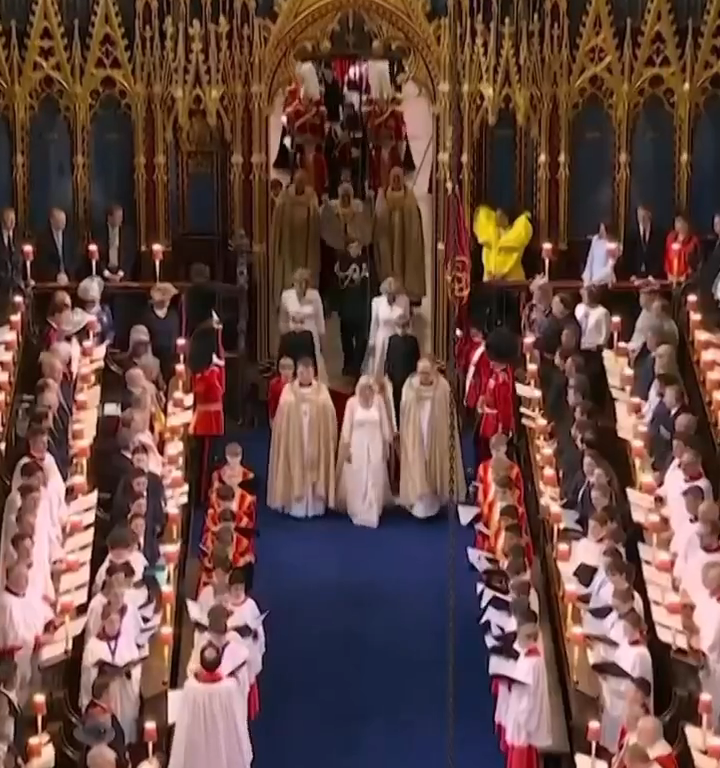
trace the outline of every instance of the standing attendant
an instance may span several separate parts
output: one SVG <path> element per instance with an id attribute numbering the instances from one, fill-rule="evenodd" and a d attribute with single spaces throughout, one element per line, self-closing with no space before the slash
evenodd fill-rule
<path id="1" fill-rule="evenodd" d="M 21 286 L 24 278 L 23 267 L 20 250 L 16 241 L 16 215 L 13 207 L 5 207 L 0 214 L 0 281 L 4 290 L 8 291 Z"/>
<path id="2" fill-rule="evenodd" d="M 398 323 L 402 317 L 410 318 L 410 308 L 408 299 L 396 278 L 389 277 L 380 285 L 380 295 L 372 299 L 368 354 L 369 365 L 366 365 L 366 372 L 374 378 L 383 376 L 385 371 L 385 364 L 389 339 L 397 330 Z"/>
<path id="3" fill-rule="evenodd" d="M 610 239 L 607 225 L 601 221 L 597 234 L 593 235 L 582 275 L 583 286 L 597 286 L 610 285 L 614 282 L 615 254 L 609 246 L 616 245 Z"/>
<path id="4" fill-rule="evenodd" d="M 172 379 L 177 356 L 176 343 L 181 331 L 179 314 L 171 304 L 172 299 L 179 292 L 171 283 L 155 283 L 150 291 L 150 305 L 143 319 L 143 325 L 147 328 L 150 335 L 152 351 L 160 364 L 160 368 L 164 381 L 168 382 Z M 207 321 L 207 316 L 202 319 Z"/>
<path id="5" fill-rule="evenodd" d="M 675 282 L 684 282 L 699 267 L 701 258 L 700 244 L 698 238 L 690 232 L 689 222 L 684 214 L 678 214 L 675 219 L 674 229 L 668 235 L 666 239 L 664 264 L 666 273 L 669 279 Z"/>
<path id="6" fill-rule="evenodd" d="M 665 275 L 664 268 L 664 245 L 662 233 L 656 229 L 650 209 L 645 205 L 640 205 L 637 209 L 636 220 L 629 225 L 625 235 L 625 247 L 619 265 L 623 277 L 639 280 L 648 278 L 663 279 Z"/>
<path id="7" fill-rule="evenodd" d="M 416 372 L 417 365 L 420 359 L 420 351 L 417 339 L 410 331 L 410 318 L 406 315 L 402 315 L 396 325 L 396 331 L 388 338 L 384 372 L 391 385 L 394 410 L 395 417 L 397 421 L 396 427 L 399 428 L 400 408 L 403 388 L 408 378 Z"/>
<path id="8" fill-rule="evenodd" d="M 108 210 L 103 227 L 97 232 L 95 242 L 98 247 L 99 255 L 99 261 L 97 267 L 97 275 L 112 283 L 118 282 L 127 277 L 131 277 L 134 257 L 133 244 L 124 224 L 124 212 L 122 206 L 114 203 Z"/>

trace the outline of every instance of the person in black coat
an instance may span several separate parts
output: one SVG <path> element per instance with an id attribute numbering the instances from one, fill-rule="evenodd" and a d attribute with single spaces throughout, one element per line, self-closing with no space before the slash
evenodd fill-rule
<path id="1" fill-rule="evenodd" d="M 404 316 L 398 324 L 398 332 L 392 335 L 388 340 L 385 362 L 385 373 L 392 386 L 393 398 L 398 430 L 400 426 L 400 406 L 404 384 L 411 375 L 415 373 L 420 359 L 419 345 L 415 336 L 410 333 L 410 319 Z"/>
<path id="2" fill-rule="evenodd" d="M 662 398 L 653 411 L 648 428 L 650 454 L 652 461 L 654 471 L 665 472 L 672 460 L 672 449 L 677 420 L 682 413 L 687 412 L 682 384 L 679 380 L 665 376 L 662 385 Z"/>
<path id="3" fill-rule="evenodd" d="M 158 476 L 134 465 L 121 480 L 113 497 L 112 512 L 112 520 L 115 525 L 126 521 L 134 499 L 138 494 L 145 497 L 147 502 L 147 517 L 152 528 L 158 530 L 162 528 L 165 520 L 164 488 L 162 482 Z"/>
<path id="4" fill-rule="evenodd" d="M 178 291 L 171 283 L 156 283 L 150 290 L 150 304 L 143 318 L 142 324 L 146 327 L 150 335 L 153 355 L 158 359 L 163 380 L 168 383 L 174 375 L 174 368 L 177 358 L 176 344 L 181 332 L 181 324 L 178 312 L 170 303 Z"/>
<path id="5" fill-rule="evenodd" d="M 10 207 L 5 207 L 0 214 L 0 284 L 3 290 L 9 291 L 22 286 L 23 280 L 23 267 L 20 248 L 16 240 L 16 218 L 14 209 Z"/>
<path id="6" fill-rule="evenodd" d="M 715 284 L 720 276 L 720 213 L 716 213 L 713 219 L 713 231 L 714 239 L 710 248 L 697 273 L 694 283 L 694 289 L 697 291 L 704 322 L 710 328 L 720 328 L 720 309 L 715 294 Z"/>
<path id="7" fill-rule="evenodd" d="M 315 350 L 315 342 L 311 331 L 305 329 L 302 317 L 298 316 L 291 316 L 289 320 L 289 329 L 281 335 L 278 348 L 277 359 L 279 360 L 285 357 L 292 359 L 296 367 L 299 360 L 305 358 L 311 359 L 317 372 L 317 362 Z"/>
<path id="8" fill-rule="evenodd" d="M 96 267 L 96 275 L 111 282 L 116 282 L 126 278 L 131 279 L 133 271 L 136 249 L 133 236 L 124 222 L 124 212 L 122 206 L 115 204 L 109 207 L 105 220 L 94 234 L 94 242 L 98 249 L 98 263 Z M 84 271 L 86 275 L 92 274 L 92 265 L 88 263 Z"/>
<path id="9" fill-rule="evenodd" d="M 637 217 L 628 224 L 625 235 L 623 253 L 617 264 L 619 276 L 625 279 L 636 278 L 640 279 L 652 277 L 656 279 L 664 278 L 665 237 L 661 231 L 655 226 L 650 209 L 644 204 L 637 207 Z"/>
<path id="10" fill-rule="evenodd" d="M 44 231 L 39 237 L 34 261 L 32 265 L 32 279 L 38 282 L 70 282 L 75 275 L 76 261 L 72 238 L 67 229 L 66 225 L 67 221 L 65 212 L 58 208 L 53 208 L 50 212 L 48 223 Z"/>

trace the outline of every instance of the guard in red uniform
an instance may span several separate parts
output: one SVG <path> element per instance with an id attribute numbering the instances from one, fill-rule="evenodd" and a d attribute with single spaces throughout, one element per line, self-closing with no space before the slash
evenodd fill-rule
<path id="1" fill-rule="evenodd" d="M 478 418 L 475 434 L 476 464 L 491 456 L 490 439 L 500 432 L 511 438 L 515 431 L 514 378 L 512 364 L 518 353 L 518 346 L 516 336 L 503 327 L 498 327 L 489 334 L 485 346 L 485 354 L 488 360 L 487 375 L 481 375 L 480 379 L 482 384 L 476 407 Z"/>
<path id="2" fill-rule="evenodd" d="M 463 402 L 467 408 L 475 412 L 479 401 L 491 372 L 490 360 L 486 352 L 485 338 L 481 331 L 475 327 L 471 327 L 458 343 L 457 355 L 458 365 L 463 377 Z"/>
<path id="3" fill-rule="evenodd" d="M 225 391 L 225 364 L 221 338 L 222 326 L 218 317 L 213 310 L 211 317 L 197 327 L 190 340 L 189 365 L 192 375 L 191 381 L 195 402 L 195 409 L 190 427 L 190 434 L 199 437 L 223 436 L 224 432 L 223 398 Z"/>

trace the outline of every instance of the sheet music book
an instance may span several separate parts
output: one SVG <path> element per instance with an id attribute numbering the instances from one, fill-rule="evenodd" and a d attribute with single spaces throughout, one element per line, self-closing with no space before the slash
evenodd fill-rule
<path id="1" fill-rule="evenodd" d="M 542 395 L 540 388 L 530 386 L 521 382 L 515 381 L 515 391 L 518 397 L 528 399 L 540 399 Z"/>
<path id="2" fill-rule="evenodd" d="M 653 548 L 645 543 L 639 542 L 638 545 L 638 553 L 641 560 L 645 563 L 652 564 L 653 560 Z"/>
<path id="3" fill-rule="evenodd" d="M 103 406 L 102 412 L 103 416 L 108 417 L 115 417 L 119 418 L 122 413 L 122 408 L 120 403 L 114 402 L 106 402 Z"/>
<path id="4" fill-rule="evenodd" d="M 659 640 L 673 648 L 679 649 L 685 651 L 689 651 L 689 645 L 686 633 L 682 630 L 678 631 L 674 631 L 670 628 L 664 625 L 656 624 L 656 633 Z"/>
<path id="5" fill-rule="evenodd" d="M 63 549 L 67 553 L 73 553 L 88 547 L 92 547 L 94 536 L 94 526 L 83 530 L 66 538 Z"/>
<path id="6" fill-rule="evenodd" d="M 461 525 L 466 526 L 470 525 L 480 513 L 479 507 L 466 504 L 457 504 L 458 517 Z"/>
<path id="7" fill-rule="evenodd" d="M 208 624 L 208 619 L 206 614 L 197 602 L 190 599 L 186 599 L 186 608 L 190 619 L 192 623 L 200 627 L 206 628 Z"/>
<path id="8" fill-rule="evenodd" d="M 682 620 L 680 615 L 670 614 L 664 606 L 656 605 L 652 605 L 652 616 L 658 630 L 661 625 L 671 630 L 685 634 L 685 631 L 682 624 Z"/>
<path id="9" fill-rule="evenodd" d="M 59 589 L 59 594 L 65 594 L 73 592 L 84 586 L 89 586 L 90 580 L 90 562 L 80 568 L 76 571 L 67 572 L 62 574 L 60 578 Z"/>
<path id="10" fill-rule="evenodd" d="M 68 505 L 68 511 L 69 515 L 81 514 L 92 510 L 93 516 L 98 506 L 98 493 L 97 489 L 73 499 Z"/>
<path id="11" fill-rule="evenodd" d="M 600 676 L 622 679 L 629 679 L 632 677 L 623 668 L 616 663 L 611 661 L 599 661 L 591 664 L 591 668 Z"/>
<path id="12" fill-rule="evenodd" d="M 54 634 L 52 642 L 40 648 L 38 656 L 40 666 L 45 667 L 50 666 L 55 663 L 66 657 L 67 642 L 65 625 L 64 622 Z M 69 634 L 73 639 L 83 632 L 86 624 L 86 616 L 83 615 L 70 620 L 69 625 Z"/>
<path id="13" fill-rule="evenodd" d="M 498 561 L 488 556 L 480 550 L 472 547 L 467 547 L 466 551 L 469 562 L 478 572 L 483 573 L 488 570 L 495 569 L 498 567 Z"/>
<path id="14" fill-rule="evenodd" d="M 626 487 L 626 495 L 631 506 L 635 505 L 647 511 L 654 511 L 655 509 L 654 496 L 640 491 L 631 487 Z"/>

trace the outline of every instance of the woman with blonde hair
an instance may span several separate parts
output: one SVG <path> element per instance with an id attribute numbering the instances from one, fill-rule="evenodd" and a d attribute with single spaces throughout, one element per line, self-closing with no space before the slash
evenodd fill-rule
<path id="1" fill-rule="evenodd" d="M 380 294 L 372 299 L 371 306 L 371 321 L 370 325 L 368 349 L 364 371 L 373 378 L 383 377 L 385 373 L 385 363 L 387 352 L 388 342 L 391 336 L 397 333 L 398 329 L 404 318 L 410 318 L 410 306 L 409 301 L 399 281 L 392 276 L 383 281 L 380 287 Z"/>
<path id="2" fill-rule="evenodd" d="M 387 463 L 393 432 L 388 416 L 388 411 L 381 397 L 376 391 L 375 382 L 370 376 L 362 376 L 356 385 L 355 393 L 346 404 L 338 454 L 337 471 L 337 508 L 346 510 L 354 524 L 373 528 L 378 526 L 383 507 L 390 497 L 390 488 L 387 467 Z"/>
<path id="3" fill-rule="evenodd" d="M 316 375 L 320 382 L 327 383 L 327 373 L 322 351 L 322 340 L 325 335 L 325 321 L 322 301 L 319 292 L 311 286 L 311 275 L 308 269 L 301 268 L 294 271 L 292 287 L 283 291 L 280 303 L 279 330 L 281 336 L 290 331 L 308 331 L 312 334 L 315 348 Z"/>

